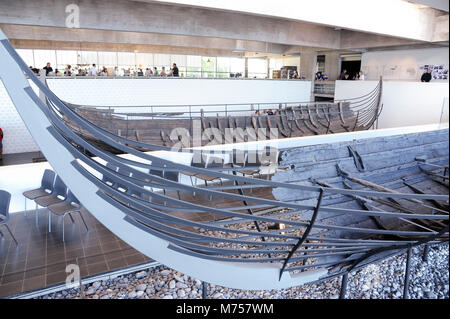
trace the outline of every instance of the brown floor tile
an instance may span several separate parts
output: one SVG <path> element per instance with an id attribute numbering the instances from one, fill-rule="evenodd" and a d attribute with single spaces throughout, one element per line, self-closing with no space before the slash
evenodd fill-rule
<path id="1" fill-rule="evenodd" d="M 66 257 L 64 251 L 60 251 L 55 254 L 51 255 L 47 255 L 46 262 L 47 260 L 47 264 L 51 264 L 63 261 L 64 260 L 66 260 Z"/>
<path id="2" fill-rule="evenodd" d="M 139 252 L 137 251 L 133 248 L 130 247 L 129 249 L 122 250 L 122 253 L 125 257 L 137 254 Z"/>
<path id="3" fill-rule="evenodd" d="M 60 262 L 59 262 L 52 264 L 47 264 L 46 267 L 46 273 L 48 274 L 58 272 L 65 271 L 66 267 L 66 262 L 64 261 Z"/>
<path id="4" fill-rule="evenodd" d="M 36 258 L 31 258 L 27 259 L 26 268 L 31 268 L 43 266 L 46 264 L 46 258 L 44 257 L 38 257 Z"/>
<path id="5" fill-rule="evenodd" d="M 14 272 L 24 271 L 25 269 L 26 262 L 25 261 L 21 261 L 19 262 L 7 263 L 4 268 L 3 274 L 16 273 Z"/>
<path id="6" fill-rule="evenodd" d="M 95 245 L 97 246 L 88 246 L 84 248 L 85 254 L 87 256 L 95 255 L 98 254 L 102 253 L 102 247 L 99 245 Z"/>
<path id="7" fill-rule="evenodd" d="M 66 259 L 72 259 L 78 257 L 84 257 L 85 255 L 83 248 L 79 248 L 79 249 L 70 250 L 66 250 L 65 257 L 66 255 Z"/>
<path id="8" fill-rule="evenodd" d="M 24 273 L 25 272 L 21 271 L 20 272 L 8 274 L 2 276 L 2 280 L 1 284 L 2 286 L 4 285 L 18 281 L 22 281 L 24 277 Z"/>
<path id="9" fill-rule="evenodd" d="M 44 276 L 46 273 L 46 268 L 44 267 L 36 267 L 38 268 L 31 269 L 27 269 L 25 272 L 25 277 L 23 278 L 28 279 L 33 277 Z"/>
<path id="10" fill-rule="evenodd" d="M 104 256 L 107 261 L 110 260 L 119 258 L 123 258 L 123 256 L 120 249 L 113 251 L 104 254 Z"/>
<path id="11" fill-rule="evenodd" d="M 46 284 L 46 276 L 44 275 L 40 275 L 42 276 L 37 276 L 29 278 L 26 278 L 23 282 L 23 291 L 29 291 L 41 288 L 45 286 Z"/>
<path id="12" fill-rule="evenodd" d="M 65 272 L 65 268 L 64 267 L 64 271 L 55 272 L 46 274 L 46 285 L 51 285 L 53 284 L 65 282 L 66 279 L 68 275 L 69 274 Z"/>
<path id="13" fill-rule="evenodd" d="M 126 256 L 125 258 L 128 264 L 129 265 L 133 265 L 144 262 L 145 261 L 144 257 L 140 254 L 133 254 L 135 255 Z"/>
<path id="14" fill-rule="evenodd" d="M 98 254 L 100 255 L 87 256 L 86 258 L 86 262 L 89 266 L 89 264 L 93 264 L 101 262 L 105 262 L 105 258 L 103 254 Z"/>
<path id="15" fill-rule="evenodd" d="M 22 292 L 23 282 L 24 281 L 17 281 L 8 284 L 2 285 L 0 285 L 0 297 L 5 297 L 16 294 Z"/>
<path id="16" fill-rule="evenodd" d="M 120 249 L 120 246 L 118 242 L 116 241 L 112 242 L 110 242 L 103 244 L 102 242 L 102 249 L 104 253 L 115 251 Z"/>
<path id="17" fill-rule="evenodd" d="M 88 268 L 90 275 L 103 273 L 109 270 L 108 266 L 106 262 L 99 262 L 101 263 L 89 264 L 88 263 Z"/>
<path id="18" fill-rule="evenodd" d="M 121 257 L 122 258 L 112 259 L 108 259 L 107 262 L 109 269 L 112 270 L 119 269 L 128 266 L 127 262 L 126 262 L 125 258 Z"/>

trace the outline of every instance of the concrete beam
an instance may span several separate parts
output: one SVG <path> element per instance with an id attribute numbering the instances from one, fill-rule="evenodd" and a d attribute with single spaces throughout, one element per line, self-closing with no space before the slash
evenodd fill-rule
<path id="1" fill-rule="evenodd" d="M 283 54 L 288 46 L 278 44 L 253 41 L 244 41 L 231 39 L 200 37 L 134 32 L 82 29 L 32 26 L 5 24 L 0 24 L 0 27 L 9 39 L 35 41 L 40 41 L 45 43 L 49 41 L 63 42 L 73 42 L 80 46 L 87 45 L 94 43 L 117 44 L 163 46 L 221 50 L 225 50 L 230 52 L 234 50 L 258 52 L 278 54 Z M 66 45 L 71 47 L 71 44 Z"/>
<path id="2" fill-rule="evenodd" d="M 79 8 L 79 25 L 81 29 L 121 31 L 219 38 L 305 46 L 309 46 L 333 49 L 339 48 L 339 35 L 333 28 L 295 21 L 257 16 L 233 12 L 220 12 L 213 10 L 161 4 L 121 0 L 80 0 L 75 2 Z M 65 28 L 68 14 L 65 7 L 75 1 L 71 0 L 36 0 L 32 1 L 22 0 L 1 0 L 0 5 L 0 23 Z"/>
<path id="3" fill-rule="evenodd" d="M 53 41 L 45 41 L 47 42 L 32 40 L 9 40 L 15 49 L 30 49 L 53 50 L 101 51 L 118 52 L 128 52 L 151 53 L 155 53 L 181 55 L 189 55 L 223 57 L 238 57 L 242 58 L 245 54 L 230 51 L 228 50 L 208 49 L 185 47 L 161 46 L 129 44 L 105 43 L 96 43 L 92 42 L 84 43 L 73 42 Z"/>
<path id="4" fill-rule="evenodd" d="M 419 43 L 424 43 L 421 41 L 415 41 L 411 40 L 388 37 L 381 35 L 363 33 L 347 30 L 341 30 L 341 39 L 340 48 L 343 50 L 356 50 L 383 47 L 405 45 L 409 45 Z"/>
<path id="5" fill-rule="evenodd" d="M 226 12 L 234 12 L 299 21 L 331 26 L 338 28 L 422 41 L 431 41 L 434 24 L 434 15 L 440 11 L 430 8 L 423 8 L 407 1 L 391 0 L 364 1 L 358 0 L 317 0 L 313 1 L 271 0 L 248 0 L 244 1 L 234 0 L 138 0 L 136 1 L 167 3 L 192 7 L 219 10 Z"/>

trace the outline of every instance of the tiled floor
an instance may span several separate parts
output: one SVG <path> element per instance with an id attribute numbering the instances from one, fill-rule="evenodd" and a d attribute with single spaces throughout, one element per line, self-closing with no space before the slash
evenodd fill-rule
<path id="1" fill-rule="evenodd" d="M 75 223 L 71 222 L 70 218 L 66 217 L 65 222 L 66 230 L 64 243 L 62 239 L 62 226 L 60 217 L 52 216 L 52 232 L 48 233 L 48 219 L 46 209 L 41 209 L 38 214 L 40 227 L 36 228 L 34 211 L 13 214 L 8 224 L 20 245 L 17 246 L 3 225 L 0 229 L 4 236 L 0 238 L 0 297 L 4 297 L 65 282 L 67 274 L 65 270 L 68 264 L 79 264 L 81 277 L 93 275 L 149 261 L 151 260 L 119 239 L 101 224 L 86 211 L 82 212 L 88 226 L 89 232 L 84 226 L 78 214 L 74 214 Z"/>
<path id="2" fill-rule="evenodd" d="M 0 298 L 65 282 L 67 274 L 65 270 L 67 264 L 76 264 L 80 266 L 81 277 L 94 275 L 150 261 L 151 259 L 140 253 L 122 241 L 107 229 L 85 210 L 81 211 L 90 231 L 86 230 L 78 213 L 73 214 L 74 224 L 67 216 L 65 220 L 65 242 L 62 241 L 62 230 L 61 217 L 52 215 L 52 232 L 48 233 L 48 215 L 46 209 L 40 209 L 38 213 L 39 223 L 36 228 L 34 211 L 12 214 L 8 224 L 19 243 L 18 247 L 8 233 L 4 226 L 0 226 L 0 230 L 4 236 L 0 238 Z M 199 193 L 194 197 L 191 192 L 182 192 L 180 195 L 182 200 L 199 203 L 212 207 L 221 208 L 233 206 L 243 206 L 243 202 L 220 197 L 212 197 Z M 174 212 L 173 214 L 180 217 L 201 222 L 206 222 L 225 218 L 219 214 Z M 245 193 L 252 196 L 273 199 L 271 188 L 255 188 L 251 193 L 247 189 Z M 178 194 L 174 191 L 168 191 L 167 195 L 175 198 Z M 240 212 L 247 212 L 244 206 Z"/>
<path id="3" fill-rule="evenodd" d="M 44 155 L 40 152 L 29 152 L 25 153 L 3 154 L 3 157 L 1 161 L 0 159 L 0 166 L 15 165 L 30 163 L 45 161 L 46 161 L 45 157 L 42 156 Z"/>

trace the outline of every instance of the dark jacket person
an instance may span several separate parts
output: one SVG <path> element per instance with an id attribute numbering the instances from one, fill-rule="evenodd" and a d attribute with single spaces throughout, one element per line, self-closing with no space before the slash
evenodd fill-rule
<path id="1" fill-rule="evenodd" d="M 430 71 L 431 70 L 427 69 L 427 72 L 423 73 L 423 75 L 421 77 L 421 82 L 430 82 L 431 78 L 432 78 L 431 75 Z"/>

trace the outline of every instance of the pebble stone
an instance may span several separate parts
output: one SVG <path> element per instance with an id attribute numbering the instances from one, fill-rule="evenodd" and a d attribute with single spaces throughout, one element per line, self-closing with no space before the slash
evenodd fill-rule
<path id="1" fill-rule="evenodd" d="M 42 299 L 73 299 L 77 298 L 104 299 L 154 298 L 163 299 L 185 298 L 202 299 L 202 283 L 199 279 L 193 278 L 163 266 L 158 266 L 147 270 L 125 275 L 112 279 L 94 282 L 83 286 L 83 294 L 78 288 L 72 288 L 41 296 L 35 298 Z M 346 298 L 357 299 L 394 299 L 403 297 L 403 288 L 406 260 L 406 253 L 405 253 L 366 266 L 349 274 L 348 279 Z M 408 292 L 410 299 L 449 299 L 449 245 L 447 243 L 430 246 L 427 262 L 422 261 L 423 247 L 415 247 L 411 258 L 410 281 Z M 334 299 L 339 298 L 342 277 L 341 276 L 316 284 L 298 286 L 287 289 L 256 291 L 234 289 L 208 284 L 208 298 L 221 299 L 236 299 L 243 298 L 248 299 Z"/>

